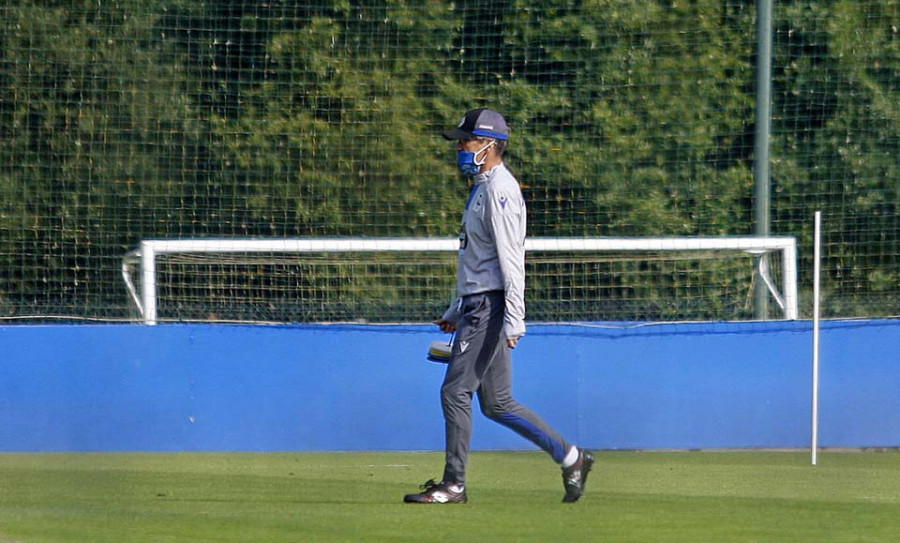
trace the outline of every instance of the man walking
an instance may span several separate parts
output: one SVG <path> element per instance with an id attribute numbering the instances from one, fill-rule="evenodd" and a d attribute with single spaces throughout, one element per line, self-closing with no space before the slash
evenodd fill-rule
<path id="1" fill-rule="evenodd" d="M 446 428 L 446 462 L 442 481 L 427 481 L 420 493 L 405 495 L 406 503 L 461 503 L 467 501 L 465 474 L 472 428 L 471 405 L 473 395 L 477 393 L 481 410 L 485 416 L 511 429 L 543 449 L 561 466 L 565 493 L 563 502 L 575 502 L 582 496 L 594 459 L 592 452 L 573 446 L 532 411 L 518 403 L 512 396 L 511 373 L 511 353 L 525 333 L 524 271 L 524 245 L 526 229 L 526 209 L 519 184 L 502 160 L 510 132 L 506 120 L 497 112 L 487 108 L 468 111 L 457 127 L 442 133 L 447 140 L 457 140 L 458 166 L 462 173 L 475 180 L 462 219 L 458 265 L 458 298 L 436 323 L 445 332 L 458 333 L 441 390 L 442 405 Z"/>

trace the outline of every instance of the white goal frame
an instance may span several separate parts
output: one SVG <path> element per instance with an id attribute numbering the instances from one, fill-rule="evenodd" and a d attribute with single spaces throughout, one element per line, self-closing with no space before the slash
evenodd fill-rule
<path id="1" fill-rule="evenodd" d="M 362 238 L 208 239 L 197 238 L 173 240 L 143 240 L 138 249 L 127 253 L 122 264 L 122 275 L 127 289 L 141 315 L 144 324 L 157 325 L 157 284 L 156 261 L 158 255 L 200 253 L 298 253 L 409 252 L 414 251 L 457 252 L 460 244 L 456 238 Z M 599 237 L 573 238 L 526 238 L 525 251 L 592 251 L 596 252 L 659 251 L 706 251 L 725 250 L 742 251 L 759 256 L 758 261 L 759 275 L 782 311 L 783 319 L 798 320 L 797 265 L 796 239 L 792 237 L 769 237 L 671 237 L 649 238 Z M 781 251 L 781 281 L 783 293 L 779 291 L 769 272 L 767 253 Z M 140 266 L 140 284 L 138 290 L 131 277 L 136 264 Z"/>

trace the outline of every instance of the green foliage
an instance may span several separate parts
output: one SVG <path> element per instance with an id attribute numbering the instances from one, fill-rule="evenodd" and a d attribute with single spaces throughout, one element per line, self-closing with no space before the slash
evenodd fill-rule
<path id="1" fill-rule="evenodd" d="M 741 0 L 654 1 L 596 0 L 579 2 L 386 0 L 373 6 L 345 0 L 312 3 L 179 0 L 127 0 L 101 4 L 82 0 L 73 2 L 4 2 L 0 7 L 0 183 L 0 314 L 68 313 L 110 317 L 127 316 L 118 268 L 119 257 L 144 238 L 211 236 L 449 236 L 454 234 L 468 187 L 453 169 L 453 146 L 437 136 L 468 108 L 488 105 L 505 112 L 514 130 L 507 159 L 523 183 L 529 205 L 531 235 L 746 235 L 752 232 L 755 28 L 754 3 Z M 829 314 L 850 316 L 898 314 L 900 143 L 900 7 L 896 1 L 779 2 L 776 9 L 772 137 L 773 233 L 800 236 L 802 270 L 810 268 L 812 211 L 825 211 Z"/>

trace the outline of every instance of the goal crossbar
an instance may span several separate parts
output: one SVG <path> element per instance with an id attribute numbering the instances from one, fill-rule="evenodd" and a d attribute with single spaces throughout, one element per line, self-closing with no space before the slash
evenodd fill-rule
<path id="1" fill-rule="evenodd" d="M 157 281 L 156 260 L 158 256 L 168 254 L 226 253 L 333 253 L 394 252 L 451 252 L 459 250 L 458 240 L 454 238 L 294 238 L 272 239 L 229 238 L 216 239 L 143 240 L 138 248 L 126 254 L 122 264 L 122 275 L 127 289 L 140 313 L 143 322 L 150 325 L 157 324 Z M 632 238 L 622 237 L 550 238 L 538 237 L 525 239 L 526 252 L 559 251 L 590 252 L 703 251 L 712 250 L 727 250 L 742 251 L 759 256 L 759 274 L 782 311 L 784 319 L 794 320 L 798 318 L 797 273 L 796 241 L 794 237 L 684 237 Z M 776 251 L 781 253 L 781 281 L 783 292 L 779 291 L 769 272 L 767 254 Z M 135 265 L 140 265 L 140 286 L 136 287 L 132 278 Z"/>

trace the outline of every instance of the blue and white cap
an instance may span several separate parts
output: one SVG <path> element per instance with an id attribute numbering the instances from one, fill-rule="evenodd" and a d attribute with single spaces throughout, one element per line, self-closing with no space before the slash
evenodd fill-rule
<path id="1" fill-rule="evenodd" d="M 467 112 L 456 128 L 442 132 L 443 137 L 449 140 L 465 140 L 472 139 L 476 137 L 487 137 L 507 141 L 509 136 L 509 128 L 505 120 L 501 114 L 491 109 L 475 109 Z"/>

